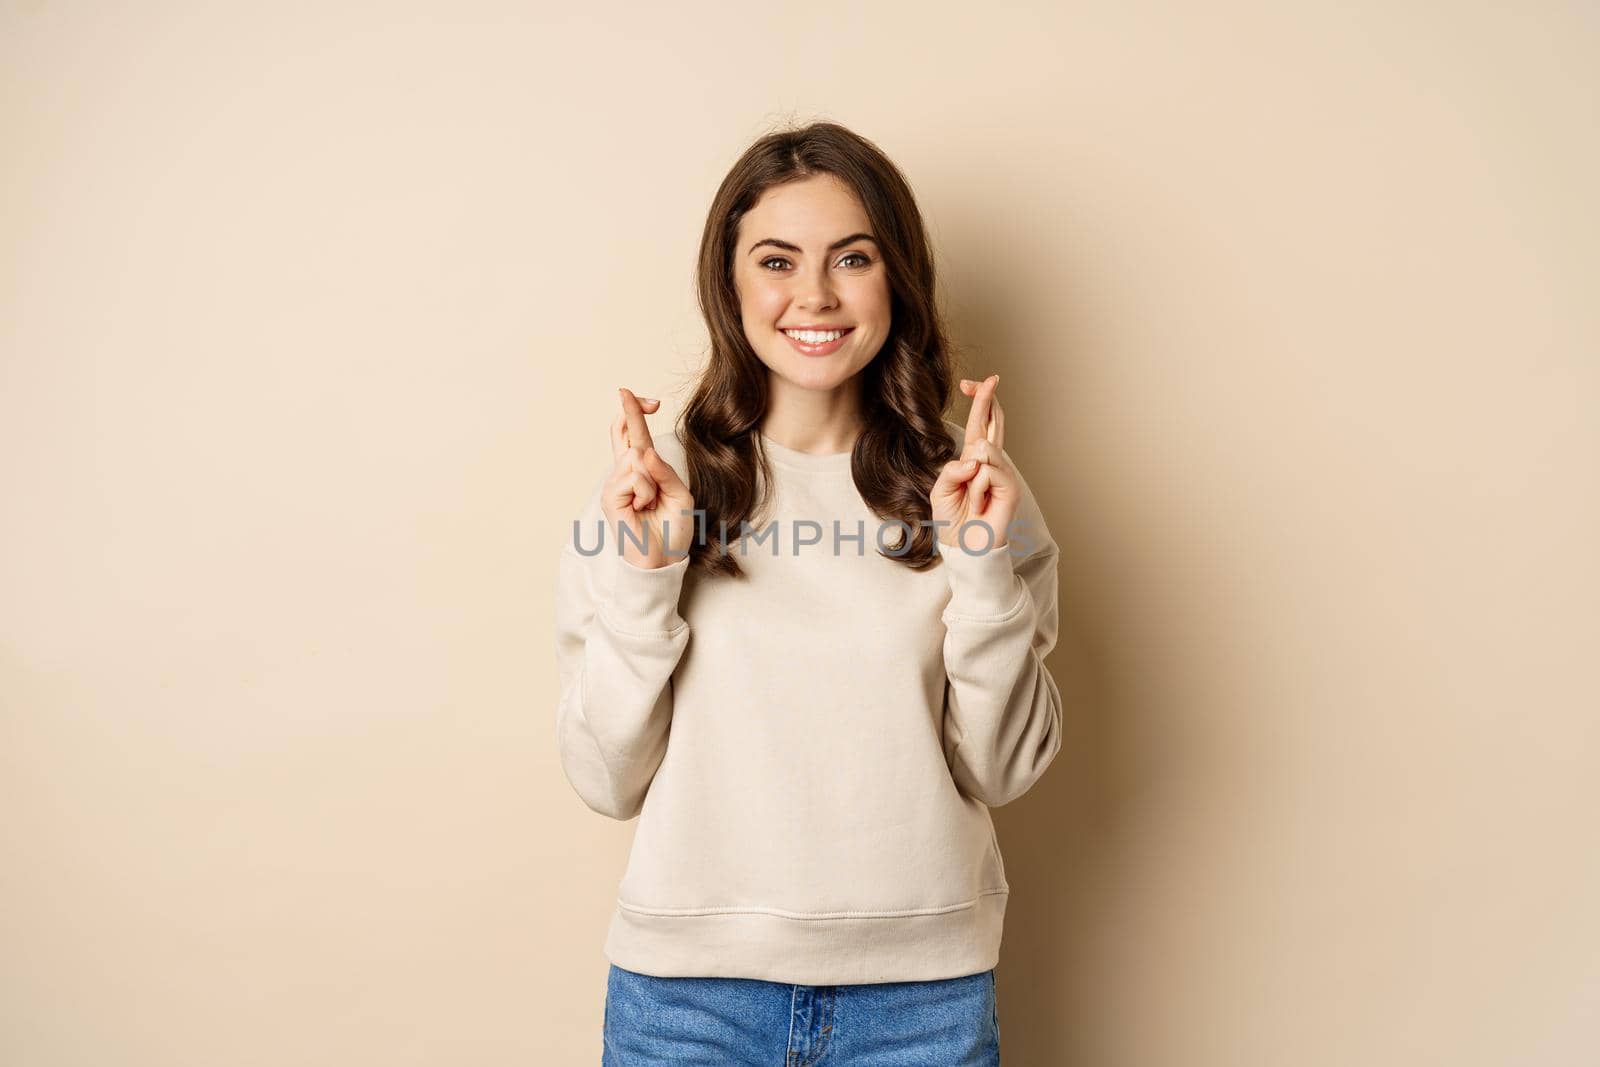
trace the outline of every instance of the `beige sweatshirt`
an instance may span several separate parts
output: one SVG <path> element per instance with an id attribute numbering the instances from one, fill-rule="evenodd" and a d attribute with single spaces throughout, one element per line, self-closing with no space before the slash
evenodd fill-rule
<path id="1" fill-rule="evenodd" d="M 587 807 L 615 819 L 639 818 L 603 951 L 612 964 L 649 975 L 735 977 L 813 985 L 944 979 L 981 972 L 997 964 L 1008 885 L 988 808 L 1012 801 L 1031 787 L 1060 750 L 1062 703 L 1043 659 L 1057 641 L 1057 549 L 1027 484 L 1009 544 L 984 554 L 982 530 L 921 573 L 877 554 L 900 536 L 868 509 L 853 484 L 849 453 L 815 456 L 768 441 L 774 491 L 744 543 L 744 579 L 690 575 L 686 557 L 651 571 L 620 558 L 613 527 L 594 556 L 604 522 L 597 483 L 577 526 L 565 528 L 557 578 L 558 747 L 565 774 Z M 683 446 L 670 431 L 655 435 L 660 454 L 684 477 Z M 958 446 L 964 430 L 946 422 Z"/>

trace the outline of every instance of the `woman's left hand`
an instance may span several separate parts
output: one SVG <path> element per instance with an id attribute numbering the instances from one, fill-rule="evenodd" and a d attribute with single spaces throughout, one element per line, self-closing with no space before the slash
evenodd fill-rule
<path id="1" fill-rule="evenodd" d="M 999 380 L 997 373 L 980 382 L 961 379 L 960 387 L 973 401 L 966 426 L 964 447 L 960 458 L 945 465 L 929 493 L 933 521 L 947 524 L 935 526 L 941 545 L 960 548 L 961 544 L 974 555 L 980 553 L 991 540 L 978 529 L 961 536 L 963 525 L 976 520 L 986 524 L 993 532 L 993 547 L 998 548 L 1008 544 L 1007 530 L 1017 513 L 1021 498 L 1020 482 L 1003 452 L 1004 418 L 996 394 Z"/>

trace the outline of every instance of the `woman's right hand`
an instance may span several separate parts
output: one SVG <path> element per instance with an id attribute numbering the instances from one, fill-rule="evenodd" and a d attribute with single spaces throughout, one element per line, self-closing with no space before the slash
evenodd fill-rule
<path id="1" fill-rule="evenodd" d="M 613 536 L 619 536 L 624 560 L 638 567 L 652 570 L 675 562 L 687 554 L 696 532 L 693 497 L 687 485 L 655 450 L 645 419 L 646 410 L 653 412 L 659 409 L 659 400 L 642 400 L 625 387 L 620 389 L 622 413 L 611 425 L 610 432 L 616 464 L 601 493 L 601 503 Z M 630 528 L 633 538 L 621 535 L 619 525 Z M 639 540 L 646 545 L 643 551 L 637 546 Z"/>

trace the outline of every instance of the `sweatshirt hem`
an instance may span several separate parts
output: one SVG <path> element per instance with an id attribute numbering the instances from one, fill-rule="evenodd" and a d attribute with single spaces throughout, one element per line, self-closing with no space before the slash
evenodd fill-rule
<path id="1" fill-rule="evenodd" d="M 729 977 L 812 985 L 831 985 L 940 980 L 981 972 L 997 966 L 1008 888 L 984 889 L 974 900 L 951 906 L 884 912 L 798 912 L 735 906 L 716 908 L 648 908 L 618 899 L 605 942 L 605 955 L 613 964 L 629 971 L 661 977 Z"/>

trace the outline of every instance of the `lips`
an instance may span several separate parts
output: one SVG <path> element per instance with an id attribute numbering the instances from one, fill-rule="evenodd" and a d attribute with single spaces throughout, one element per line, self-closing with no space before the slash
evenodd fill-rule
<path id="1" fill-rule="evenodd" d="M 813 344 L 799 341 L 781 330 L 779 331 L 793 348 L 802 354 L 808 356 L 825 356 L 833 353 L 841 349 L 853 331 L 853 327 L 846 328 L 834 327 L 842 330 L 841 336 L 832 341 Z"/>

